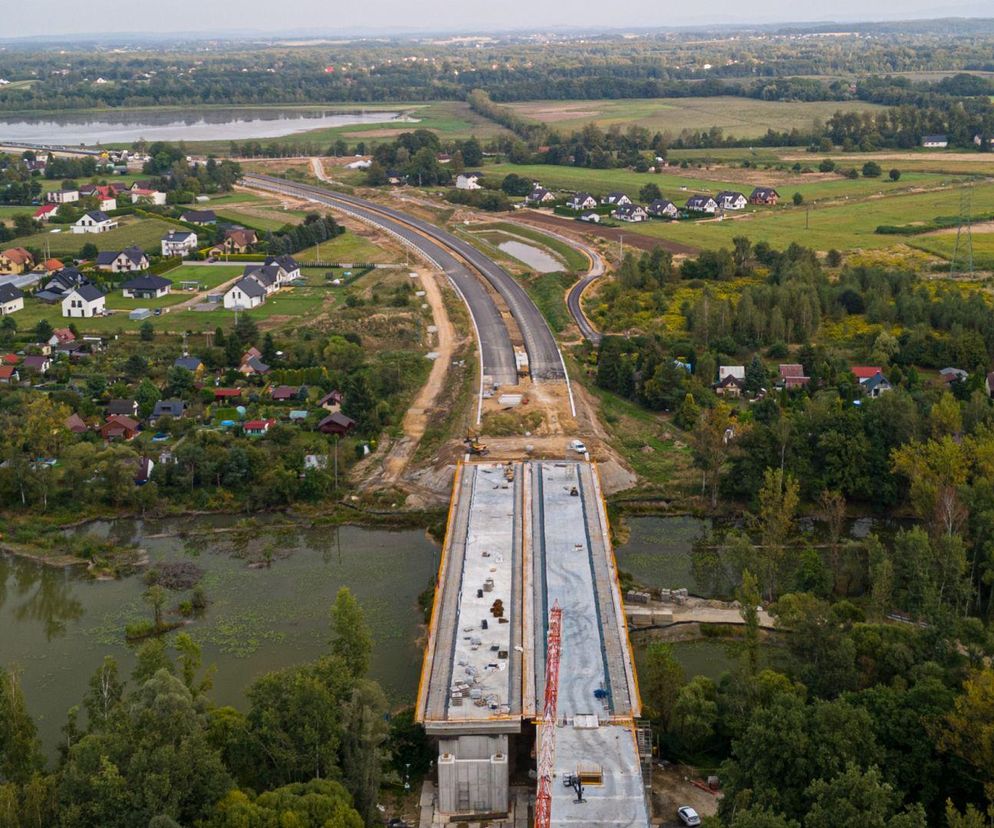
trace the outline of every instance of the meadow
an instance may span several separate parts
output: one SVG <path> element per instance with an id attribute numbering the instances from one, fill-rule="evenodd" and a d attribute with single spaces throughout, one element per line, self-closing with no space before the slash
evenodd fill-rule
<path id="1" fill-rule="evenodd" d="M 101 251 L 116 251 L 134 245 L 148 251 L 157 251 L 160 247 L 161 237 L 180 225 L 161 219 L 138 218 L 131 216 L 118 217 L 121 226 L 104 233 L 72 234 L 69 225 L 56 225 L 34 234 L 18 238 L 15 242 L 17 246 L 48 250 L 53 257 L 77 257 L 84 244 L 92 243 Z"/>

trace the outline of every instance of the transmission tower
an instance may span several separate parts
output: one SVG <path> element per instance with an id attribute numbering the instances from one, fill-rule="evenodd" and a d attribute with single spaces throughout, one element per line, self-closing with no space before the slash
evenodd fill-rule
<path id="1" fill-rule="evenodd" d="M 971 223 L 972 201 L 972 187 L 967 187 L 961 192 L 959 221 L 952 259 L 950 266 L 950 276 L 973 274 L 974 264 Z"/>

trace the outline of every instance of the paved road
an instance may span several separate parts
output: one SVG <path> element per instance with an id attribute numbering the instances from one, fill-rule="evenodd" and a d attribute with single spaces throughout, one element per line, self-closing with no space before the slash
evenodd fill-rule
<path id="1" fill-rule="evenodd" d="M 406 221 L 393 220 L 390 211 L 368 202 L 318 188 L 268 176 L 246 175 L 243 180 L 250 186 L 273 190 L 316 201 L 349 213 L 366 222 L 379 226 L 419 252 L 444 272 L 467 304 L 477 331 L 481 352 L 482 374 L 498 385 L 515 385 L 518 380 L 513 350 L 509 334 L 499 309 L 485 288 L 468 267 L 448 250 L 415 230 Z"/>
<path id="2" fill-rule="evenodd" d="M 492 299 L 462 260 L 469 263 L 501 296 L 518 325 L 529 357 L 530 372 L 534 381 L 566 380 L 565 367 L 554 337 L 545 319 L 524 290 L 510 275 L 470 244 L 426 221 L 364 199 L 268 176 L 245 175 L 246 184 L 314 200 L 345 211 L 384 228 L 418 249 L 442 268 L 465 298 L 477 327 L 484 357 L 484 372 L 501 384 L 514 384 L 516 380 L 515 364 L 508 332 Z"/>

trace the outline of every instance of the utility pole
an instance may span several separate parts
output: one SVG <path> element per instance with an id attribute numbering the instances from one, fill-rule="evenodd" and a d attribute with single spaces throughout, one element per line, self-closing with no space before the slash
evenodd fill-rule
<path id="1" fill-rule="evenodd" d="M 953 254 L 950 265 L 950 277 L 955 276 L 958 272 L 964 274 L 972 274 L 974 269 L 971 219 L 972 205 L 972 187 L 967 187 L 961 193 L 959 222 Z M 964 259 L 961 264 L 960 260 L 961 253 Z"/>

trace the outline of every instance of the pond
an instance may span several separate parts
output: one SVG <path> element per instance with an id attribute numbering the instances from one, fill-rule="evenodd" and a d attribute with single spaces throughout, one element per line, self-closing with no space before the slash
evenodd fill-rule
<path id="1" fill-rule="evenodd" d="M 536 272 L 541 273 L 552 273 L 564 270 L 564 263 L 550 253 L 543 249 L 526 243 L 514 240 L 501 241 L 497 246 L 500 250 L 520 261 Z"/>
<path id="2" fill-rule="evenodd" d="M 204 616 L 184 629 L 203 647 L 204 664 L 217 664 L 212 697 L 217 704 L 243 707 L 244 691 L 255 678 L 269 671 L 307 662 L 326 652 L 330 607 L 340 586 L 348 586 L 363 606 L 375 640 L 371 671 L 395 705 L 414 702 L 420 672 L 421 652 L 417 642 L 421 617 L 416 599 L 437 570 L 437 549 L 420 530 L 392 531 L 346 527 L 282 531 L 276 537 L 281 549 L 270 569 L 254 569 L 216 544 L 205 543 L 199 554 L 191 557 L 177 537 L 160 535 L 178 531 L 180 524 L 173 521 L 146 523 L 127 520 L 95 527 L 94 534 L 106 534 L 121 542 L 134 541 L 147 550 L 152 561 L 192 561 L 205 571 L 202 582 L 210 604 Z M 29 708 L 36 720 L 47 751 L 53 750 L 68 708 L 82 700 L 89 678 L 107 654 L 117 658 L 123 674 L 131 673 L 134 656 L 123 637 L 126 623 L 151 617 L 142 595 L 145 587 L 140 575 L 113 581 L 92 581 L 66 571 L 40 567 L 23 559 L 0 558 L 0 664 L 19 668 Z M 169 593 L 170 605 L 174 607 L 183 593 Z"/>
<path id="3" fill-rule="evenodd" d="M 140 139 L 151 141 L 181 141 L 237 140 L 271 138 L 324 128 L 395 122 L 417 122 L 400 112 L 329 109 L 255 108 L 217 108 L 184 112 L 172 110 L 128 110 L 29 116 L 7 116 L 0 119 L 0 139 L 17 142 L 58 145 L 131 143 Z"/>

